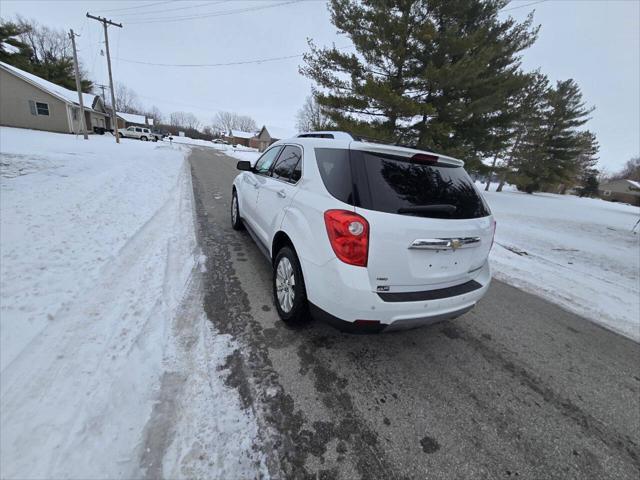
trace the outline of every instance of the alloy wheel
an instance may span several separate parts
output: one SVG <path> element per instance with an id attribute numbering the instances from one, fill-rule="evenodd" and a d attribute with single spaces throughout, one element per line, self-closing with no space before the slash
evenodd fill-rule
<path id="1" fill-rule="evenodd" d="M 276 268 L 276 292 L 279 305 L 283 312 L 287 313 L 291 311 L 295 298 L 295 277 L 293 268 L 290 261 L 287 257 L 282 257 Z"/>

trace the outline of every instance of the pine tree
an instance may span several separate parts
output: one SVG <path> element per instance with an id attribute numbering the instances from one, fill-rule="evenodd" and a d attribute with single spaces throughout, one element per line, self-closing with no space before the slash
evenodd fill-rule
<path id="1" fill-rule="evenodd" d="M 28 21 L 19 17 L 17 23 L 0 21 L 0 60 L 59 85 L 72 90 L 76 89 L 71 43 L 67 33 L 61 30 L 53 30 L 38 24 L 34 21 Z M 90 92 L 92 88 L 92 82 L 85 77 L 81 68 L 81 89 L 85 92 Z M 5 44 L 10 46 L 8 49 Z"/>
<path id="2" fill-rule="evenodd" d="M 581 179 L 581 186 L 578 192 L 580 197 L 593 197 L 597 196 L 598 192 L 599 185 L 598 176 L 598 171 L 594 169 L 591 171 L 586 173 Z"/>
<path id="3" fill-rule="evenodd" d="M 500 22 L 496 13 L 508 2 L 496 1 L 442 0 L 429 2 L 434 20 L 435 34 L 432 39 L 427 36 L 421 36 L 422 42 L 419 85 L 424 99 L 434 106 L 434 114 L 423 118 L 413 126 L 418 136 L 417 145 L 423 147 L 431 145 L 448 154 L 462 158 L 471 166 L 480 164 L 480 158 L 498 155 L 506 149 L 510 137 L 509 130 L 517 117 L 517 111 L 513 108 L 514 98 L 529 82 L 529 77 L 521 74 L 519 53 L 530 46 L 536 40 L 537 28 L 533 28 L 531 15 L 521 24 L 510 18 Z"/>
<path id="4" fill-rule="evenodd" d="M 526 85 L 528 78 L 519 72 L 520 64 L 518 54 L 534 42 L 537 34 L 530 16 L 523 24 L 511 19 L 499 20 L 497 14 L 507 0 L 400 0 L 378 1 L 332 0 L 330 6 L 332 20 L 340 32 L 349 36 L 358 53 L 345 53 L 336 48 L 320 49 L 312 45 L 301 72 L 316 82 L 319 88 L 317 98 L 339 128 L 378 138 L 406 143 L 460 157 L 477 165 L 481 157 L 492 155 L 506 148 L 508 137 L 505 133 L 513 121 L 512 98 Z"/>
<path id="5" fill-rule="evenodd" d="M 528 131 L 525 139 L 526 143 L 519 154 L 515 164 L 517 171 L 516 181 L 518 188 L 530 193 L 556 185 L 566 185 L 575 182 L 579 174 L 586 168 L 595 164 L 598 147 L 595 136 L 591 132 L 577 130 L 586 123 L 593 108 L 586 108 L 579 87 L 574 80 L 558 81 L 555 87 L 546 92 L 541 110 L 540 124 Z"/>
<path id="6" fill-rule="evenodd" d="M 415 35 L 416 25 L 426 20 L 426 13 L 419 8 L 423 2 L 412 0 L 391 0 L 387 2 L 358 2 L 351 0 L 332 0 L 329 7 L 332 21 L 340 33 L 346 33 L 351 39 L 358 53 L 345 53 L 336 48 L 321 49 L 310 43 L 311 53 L 305 55 L 306 66 L 301 69 L 301 73 L 313 79 L 320 88 L 316 93 L 316 101 L 326 109 L 327 114 L 337 128 L 380 139 L 399 140 L 399 124 L 417 115 L 430 111 L 428 106 L 416 107 L 407 94 L 413 87 L 418 53 Z"/>
<path id="7" fill-rule="evenodd" d="M 537 71 L 530 74 L 527 84 L 516 96 L 513 103 L 513 108 L 517 116 L 510 130 L 511 135 L 510 143 L 496 192 L 501 192 L 507 179 L 513 181 L 518 174 L 513 165 L 529 158 L 534 158 L 538 153 L 538 141 L 544 120 L 543 114 L 544 100 L 549 88 L 549 83 L 546 76 Z"/>
<path id="8" fill-rule="evenodd" d="M 30 69 L 30 62 L 33 52 L 27 44 L 20 40 L 19 36 L 25 32 L 24 28 L 12 22 L 0 22 L 0 61 L 17 67 L 23 69 Z"/>

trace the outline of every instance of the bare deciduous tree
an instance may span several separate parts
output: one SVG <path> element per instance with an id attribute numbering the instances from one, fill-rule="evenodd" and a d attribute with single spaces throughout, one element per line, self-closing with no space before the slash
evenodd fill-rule
<path id="1" fill-rule="evenodd" d="M 611 179 L 623 179 L 636 181 L 640 181 L 640 156 L 636 156 L 627 161 L 622 169 L 616 173 L 611 176 Z"/>
<path id="2" fill-rule="evenodd" d="M 140 113 L 141 109 L 137 93 L 135 91 L 123 84 L 116 84 L 116 110 L 125 113 Z"/>
<path id="3" fill-rule="evenodd" d="M 213 128 L 222 132 L 227 133 L 231 130 L 239 130 L 247 132 L 254 132 L 258 130 L 257 125 L 254 119 L 245 115 L 240 115 L 234 112 L 219 111 L 213 120 Z"/>
<path id="4" fill-rule="evenodd" d="M 296 115 L 296 127 L 300 132 L 310 131 L 326 130 L 331 128 L 331 123 L 328 117 L 323 111 L 320 105 L 316 102 L 314 97 L 310 94 L 306 99 L 303 105 Z"/>
<path id="5" fill-rule="evenodd" d="M 193 113 L 187 112 L 180 111 L 176 112 L 171 112 L 169 122 L 171 126 L 184 128 L 185 129 L 189 129 L 198 130 L 201 124 L 197 117 Z"/>
<path id="6" fill-rule="evenodd" d="M 28 20 L 23 17 L 17 16 L 17 23 L 23 31 L 19 36 L 21 41 L 28 44 L 31 48 L 36 61 L 42 63 L 46 63 L 52 60 L 67 57 L 72 57 L 72 49 L 71 42 L 66 32 L 62 30 L 55 30 L 43 25 L 38 24 L 35 20 Z"/>
<path id="7" fill-rule="evenodd" d="M 161 112 L 158 107 L 154 105 L 147 111 L 145 113 L 146 116 L 154 120 L 154 125 L 162 124 L 163 120 L 163 116 Z"/>
<path id="8" fill-rule="evenodd" d="M 34 20 L 28 20 L 18 15 L 16 23 L 18 32 L 16 36 L 19 41 L 29 48 L 25 53 L 27 62 L 27 71 L 41 77 L 70 89 L 75 89 L 75 76 L 73 66 L 73 54 L 71 41 L 66 31 L 54 29 L 40 24 Z M 88 78 L 86 72 L 80 64 L 79 69 L 81 81 L 81 87 L 84 92 L 91 92 L 92 82 Z"/>

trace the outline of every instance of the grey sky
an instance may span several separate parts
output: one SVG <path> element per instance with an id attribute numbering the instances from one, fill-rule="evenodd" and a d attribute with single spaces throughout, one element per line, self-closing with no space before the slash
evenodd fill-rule
<path id="1" fill-rule="evenodd" d="M 81 59 L 91 78 L 98 83 L 107 83 L 105 58 L 98 53 L 104 48 L 101 24 L 85 18 L 86 11 L 123 23 L 124 29 L 109 28 L 115 80 L 135 89 L 145 106 L 157 105 L 165 115 L 176 110 L 191 111 L 207 124 L 218 110 L 228 110 L 250 115 L 260 124 L 271 124 L 293 130 L 296 112 L 310 91 L 311 82 L 297 73 L 301 57 L 257 64 L 196 68 L 152 66 L 130 63 L 124 60 L 176 64 L 198 64 L 225 63 L 302 54 L 307 50 L 306 39 L 310 38 L 320 45 L 349 46 L 349 40 L 336 34 L 324 1 L 308 1 L 271 7 L 288 0 L 182 1 L 178 2 L 142 1 L 104 1 L 0 0 L 0 16 L 12 19 L 17 13 L 52 27 L 75 30 L 82 35 L 78 40 Z M 601 145 L 601 165 L 610 171 L 618 168 L 632 156 L 640 154 L 640 0 L 550 0 L 527 6 L 536 0 L 513 1 L 507 13 L 521 20 L 535 8 L 535 22 L 542 25 L 538 42 L 524 54 L 524 67 L 528 70 L 539 68 L 553 80 L 574 78 L 582 88 L 586 101 L 597 108 L 587 126 L 596 133 Z M 176 21 L 154 20 L 188 16 L 193 18 Z M 212 16 L 216 12 L 244 10 L 233 14 Z M 152 18 L 154 23 L 137 23 L 147 20 Z"/>

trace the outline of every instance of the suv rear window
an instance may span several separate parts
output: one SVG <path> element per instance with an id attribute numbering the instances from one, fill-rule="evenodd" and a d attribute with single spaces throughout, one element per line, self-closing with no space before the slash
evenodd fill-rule
<path id="1" fill-rule="evenodd" d="M 346 203 L 367 209 L 389 213 L 404 214 L 436 218 L 463 219 L 483 217 L 490 214 L 488 207 L 480 195 L 476 191 L 470 178 L 462 167 L 443 164 L 428 164 L 401 157 L 357 150 L 335 149 L 316 149 L 316 156 L 322 179 L 328 191 L 336 198 Z"/>

